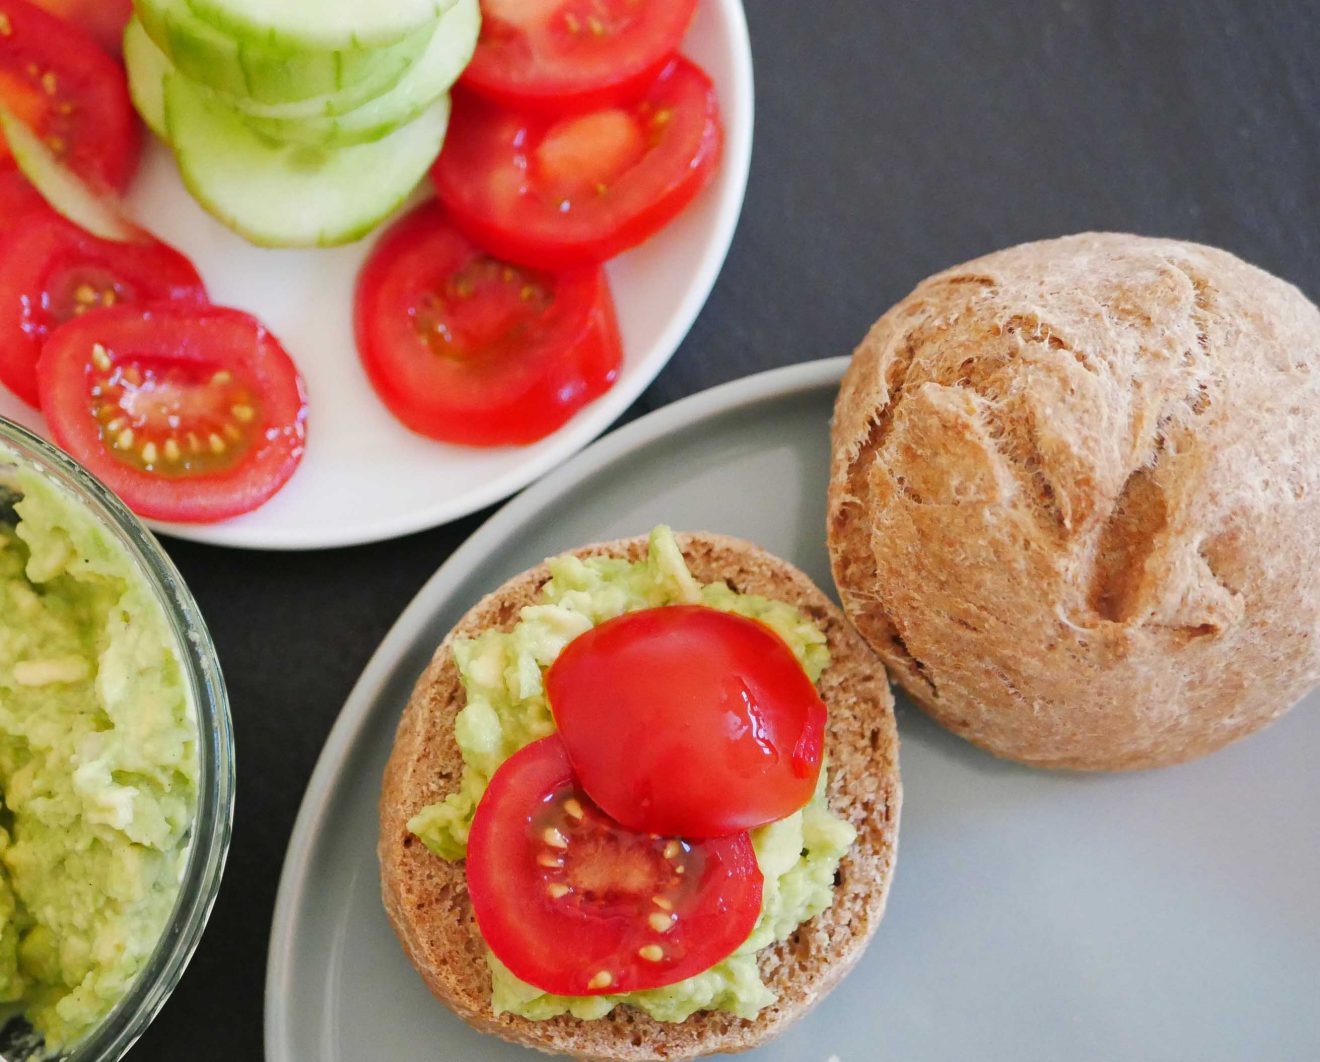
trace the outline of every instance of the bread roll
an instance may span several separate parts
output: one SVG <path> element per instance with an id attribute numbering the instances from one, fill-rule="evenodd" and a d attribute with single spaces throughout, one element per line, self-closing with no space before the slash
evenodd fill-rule
<path id="1" fill-rule="evenodd" d="M 882 919 L 896 856 L 901 797 L 893 701 L 883 669 L 842 615 L 800 570 L 747 542 L 717 534 L 697 533 L 676 536 L 691 571 L 702 582 L 723 580 L 739 592 L 764 595 L 793 604 L 821 625 L 832 657 L 817 686 L 829 710 L 826 739 L 829 768 L 828 806 L 858 829 L 858 839 L 840 863 L 832 906 L 759 955 L 760 973 L 779 999 L 750 1022 L 725 1012 L 700 1012 L 679 1023 L 660 1022 L 624 1005 L 602 1019 L 585 1021 L 562 1015 L 542 1022 L 493 1012 L 485 945 L 476 925 L 466 887 L 464 867 L 432 855 L 406 828 L 411 815 L 457 788 L 463 767 L 453 721 L 466 702 L 451 648 L 454 640 L 490 629 L 510 630 L 550 576 L 544 564 L 516 577 L 473 607 L 439 647 L 403 714 L 383 782 L 378 850 L 385 910 L 406 951 L 435 996 L 476 1028 L 541 1051 L 606 1062 L 686 1059 L 753 1048 L 773 1038 L 817 1004 L 857 962 Z M 647 539 L 635 538 L 575 550 L 579 556 L 607 554 L 638 560 L 646 555 Z"/>
<path id="2" fill-rule="evenodd" d="M 1042 766 L 1108 770 L 1154 767 L 1201 756 L 1257 729 L 1282 713 L 1320 680 L 1320 313 L 1296 288 L 1218 249 L 1121 234 L 1086 234 L 1013 247 L 931 277 L 878 321 L 855 353 L 835 409 L 828 534 L 834 573 L 847 614 L 915 701 L 946 727 L 1000 756 Z"/>

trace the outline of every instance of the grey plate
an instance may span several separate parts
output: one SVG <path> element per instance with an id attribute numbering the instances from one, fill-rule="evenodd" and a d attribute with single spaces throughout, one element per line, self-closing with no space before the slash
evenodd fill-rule
<path id="1" fill-rule="evenodd" d="M 1273 728 L 1206 760 L 1180 768 L 1129 776 L 1062 776 L 1004 764 L 949 736 L 900 700 L 905 807 L 898 875 L 880 933 L 855 972 L 812 1015 L 748 1062 L 900 1060 L 1295 1060 L 1320 1058 L 1320 711 L 1316 695 Z M 472 1031 L 431 998 L 393 937 L 380 906 L 374 850 L 378 785 L 399 715 L 414 682 L 444 633 L 480 595 L 549 554 L 589 541 L 643 532 L 656 523 L 741 534 L 798 563 L 822 585 L 830 584 L 822 531 L 831 406 L 843 359 L 775 371 L 712 390 L 649 416 L 601 441 L 507 506 L 468 541 L 422 590 L 377 652 L 349 699 L 314 773 L 286 858 L 272 934 L 266 995 L 266 1043 L 269 1062 L 504 1060 L 539 1057 Z"/>

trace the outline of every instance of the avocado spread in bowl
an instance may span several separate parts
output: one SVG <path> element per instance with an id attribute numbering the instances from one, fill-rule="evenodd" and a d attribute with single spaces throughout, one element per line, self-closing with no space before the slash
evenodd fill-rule
<path id="1" fill-rule="evenodd" d="M 0 421 L 0 1008 L 6 1023 L 0 1046 L 5 1057 L 118 1057 L 140 1033 L 183 968 L 166 933 L 197 917 L 199 888 L 205 921 L 227 841 L 230 802 L 228 720 L 218 669 L 211 668 L 205 629 L 178 611 L 193 605 L 149 534 L 78 470 L 48 457 L 37 442 Z M 212 725 L 220 709 L 221 733 L 200 734 L 199 713 Z M 194 946 L 200 925 L 180 929 Z M 209 828 L 199 841 L 199 814 L 204 811 Z M 163 994 L 156 982 L 163 972 L 170 980 Z M 217 772 L 217 747 L 226 765 Z"/>

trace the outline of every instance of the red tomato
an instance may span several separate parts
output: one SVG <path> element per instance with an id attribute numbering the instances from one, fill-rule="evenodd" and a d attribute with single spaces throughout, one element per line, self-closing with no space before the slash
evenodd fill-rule
<path id="1" fill-rule="evenodd" d="M 463 77 L 463 83 L 498 102 L 517 107 L 552 109 L 556 112 L 615 104 L 639 93 L 661 70 L 678 47 L 696 9 L 696 0 L 520 0 L 481 0 L 482 28 L 477 50 Z"/>
<path id="2" fill-rule="evenodd" d="M 45 201 L 17 167 L 11 158 L 0 156 L 0 235 L 7 234 L 22 219 L 33 212 L 52 213 Z M 0 149 L 5 146 L 0 142 Z"/>
<path id="3" fill-rule="evenodd" d="M 457 233 L 436 204 L 428 202 L 394 225 L 379 242 L 360 275 L 356 299 L 356 330 L 359 351 L 372 384 L 386 405 L 411 430 L 444 441 L 484 446 L 529 443 L 560 427 L 581 407 L 607 390 L 616 378 L 623 357 L 608 282 L 599 266 L 553 273 L 529 270 L 493 259 Z"/>
<path id="4" fill-rule="evenodd" d="M 715 172 L 721 151 L 722 135 L 715 90 L 706 74 L 681 57 L 670 64 L 638 102 L 561 118 L 541 117 L 503 107 L 469 94 L 457 94 L 447 142 L 432 172 L 440 196 L 457 223 L 483 247 L 506 259 L 544 268 L 603 261 L 646 240 L 676 216 L 697 194 Z"/>
<path id="5" fill-rule="evenodd" d="M 34 405 L 38 402 L 36 366 L 46 334 L 66 321 L 93 308 L 129 302 L 181 299 L 205 302 L 206 294 L 202 281 L 189 260 L 169 246 L 158 242 L 129 243 L 106 241 L 90 235 L 52 211 L 36 211 L 21 219 L 0 243 L 0 380 L 20 397 Z"/>
<path id="6" fill-rule="evenodd" d="M 473 908 L 482 936 L 496 956 L 519 978 L 549 993 L 576 996 L 620 993 L 668 985 L 706 970 L 741 946 L 753 930 L 761 906 L 763 881 L 748 834 L 692 843 L 630 832 L 611 820 L 578 789 L 562 743 L 553 735 L 525 747 L 499 767 L 477 809 L 469 839 L 466 873 Z"/>
<path id="7" fill-rule="evenodd" d="M 100 309 L 70 321 L 49 336 L 38 366 L 42 407 L 55 440 L 142 516 L 168 521 L 209 522 L 250 511 L 270 498 L 292 475 L 304 450 L 306 403 L 298 371 L 276 339 L 255 319 L 241 311 L 197 304 L 161 303 Z"/>
<path id="8" fill-rule="evenodd" d="M 104 50 L 115 56 L 120 55 L 125 27 L 132 14 L 132 0 L 35 0 L 38 6 L 87 31 Z"/>
<path id="9" fill-rule="evenodd" d="M 789 648 L 771 629 L 753 620 L 701 606 L 670 606 L 626 614 L 598 626 L 571 641 L 546 674 L 546 688 L 555 721 L 583 788 L 605 811 L 630 829 L 692 838 L 731 834 L 781 819 L 805 806 L 813 793 L 820 771 L 826 709 L 814 686 Z"/>
<path id="10" fill-rule="evenodd" d="M 130 101 L 122 68 L 83 30 L 22 0 L 0 0 L 0 102 L 40 136 L 55 155 L 97 192 L 124 192 L 136 168 L 140 144 L 139 127 Z"/>

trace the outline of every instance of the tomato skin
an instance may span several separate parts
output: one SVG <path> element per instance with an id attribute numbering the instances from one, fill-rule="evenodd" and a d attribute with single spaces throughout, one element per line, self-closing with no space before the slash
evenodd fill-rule
<path id="1" fill-rule="evenodd" d="M 474 913 L 485 942 L 514 975 L 548 993 L 576 996 L 629 992 L 671 984 L 708 969 L 741 946 L 753 930 L 761 908 L 763 880 L 748 834 L 691 843 L 632 833 L 612 822 L 578 789 L 562 742 L 553 734 L 518 751 L 497 770 L 477 808 L 469 838 L 466 873 Z"/>
<path id="2" fill-rule="evenodd" d="M 0 0 L 0 19 L 9 32 L 0 34 L 0 102 L 36 132 L 65 164 L 97 193 L 123 193 L 136 170 L 141 144 L 140 129 L 127 90 L 124 71 L 84 29 L 23 0 Z"/>
<path id="3" fill-rule="evenodd" d="M 579 409 L 611 387 L 622 363 L 621 341 L 607 279 L 599 267 L 536 274 L 493 261 L 454 228 L 436 203 L 425 203 L 391 227 L 378 243 L 359 278 L 355 306 L 357 345 L 372 385 L 389 409 L 411 430 L 438 440 L 481 447 L 530 443 L 559 428 Z M 521 303 L 480 282 L 464 306 L 454 293 L 455 283 L 471 285 L 493 270 L 520 291 L 535 291 L 535 300 Z M 429 311 L 456 342 L 453 351 L 439 350 L 418 325 Z M 468 321 L 465 344 L 461 321 Z"/>
<path id="4" fill-rule="evenodd" d="M 609 111 L 630 116 L 648 147 L 639 161 L 601 183 L 584 182 L 584 189 L 564 196 L 542 175 L 538 149 L 570 122 L 581 123 L 584 117 L 556 118 L 505 108 L 469 93 L 455 93 L 453 115 L 446 143 L 431 173 L 434 185 L 455 223 L 477 243 L 501 258 L 535 267 L 556 268 L 604 261 L 647 240 L 680 213 L 712 179 L 722 154 L 723 136 L 715 87 L 701 68 L 680 57 L 671 61 L 637 103 Z M 596 154 L 589 143 L 580 154 L 585 160 Z"/>
<path id="5" fill-rule="evenodd" d="M 130 243 L 101 240 L 47 209 L 31 211 L 17 222 L 0 245 L 0 382 L 33 406 L 39 404 L 36 367 L 44 341 L 51 331 L 85 308 L 69 301 L 75 289 L 85 281 L 101 297 L 110 289 L 114 303 L 167 300 L 206 301 L 205 286 L 190 261 L 177 250 L 157 241 Z"/>
<path id="6" fill-rule="evenodd" d="M 564 113 L 631 102 L 657 77 L 677 50 L 696 10 L 697 0 L 645 0 L 639 13 L 631 12 L 622 32 L 593 35 L 587 22 L 593 14 L 573 9 L 589 7 L 587 3 L 566 0 L 550 15 L 525 28 L 514 25 L 501 15 L 508 1 L 482 0 L 482 33 L 475 53 L 461 80 L 462 85 L 506 107 Z"/>
<path id="7" fill-rule="evenodd" d="M 38 6 L 64 20 L 87 31 L 108 54 L 120 56 L 125 27 L 132 14 L 132 0 L 35 0 Z"/>
<path id="8" fill-rule="evenodd" d="M 255 318 L 238 310 L 183 302 L 132 304 L 91 311 L 64 324 L 50 334 L 37 367 L 42 408 L 55 441 L 116 493 L 140 516 L 174 522 L 212 522 L 256 509 L 285 484 L 301 460 L 306 436 L 306 395 L 296 368 L 276 339 Z M 253 415 L 239 422 L 246 445 L 233 465 L 195 474 L 165 475 L 128 462 L 113 452 L 97 414 L 98 393 L 108 373 L 94 363 L 99 356 L 107 359 L 116 378 L 137 368 L 152 377 L 138 393 L 150 400 L 169 388 L 153 389 L 153 380 L 183 374 L 216 384 L 216 374 L 224 373 L 255 394 Z M 181 396 L 179 436 L 186 435 L 194 409 L 206 401 L 205 384 Z M 146 416 L 131 424 L 144 439 L 161 430 L 160 420 Z"/>
<path id="9" fill-rule="evenodd" d="M 702 606 L 673 605 L 625 614 L 585 632 L 567 646 L 545 675 L 546 692 L 561 736 L 584 790 L 608 813 L 630 829 L 692 838 L 724 836 L 781 819 L 805 806 L 815 789 L 821 765 L 826 709 L 810 679 L 779 635 L 757 621 Z"/>

